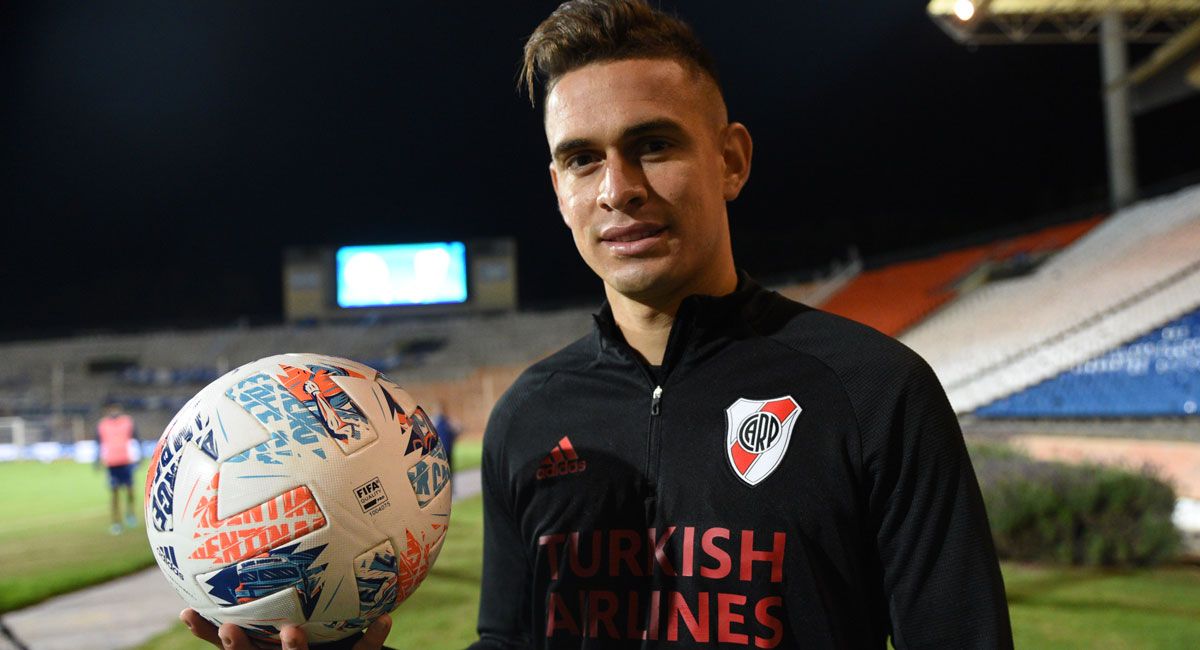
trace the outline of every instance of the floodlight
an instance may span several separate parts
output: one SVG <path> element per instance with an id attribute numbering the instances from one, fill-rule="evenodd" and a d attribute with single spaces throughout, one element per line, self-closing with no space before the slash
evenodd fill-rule
<path id="1" fill-rule="evenodd" d="M 973 0 L 957 0 L 954 6 L 954 10 L 955 14 L 961 21 L 966 22 L 970 20 L 975 14 L 976 9 Z"/>

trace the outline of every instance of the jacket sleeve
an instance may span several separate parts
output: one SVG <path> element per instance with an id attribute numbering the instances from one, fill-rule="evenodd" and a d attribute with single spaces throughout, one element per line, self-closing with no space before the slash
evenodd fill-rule
<path id="1" fill-rule="evenodd" d="M 479 641 L 470 646 L 470 650 L 492 650 L 532 647 L 529 637 L 531 623 L 529 602 L 531 571 L 524 542 L 520 536 L 518 522 L 509 499 L 511 491 L 503 477 L 507 475 L 505 462 L 501 453 L 509 424 L 507 400 L 503 398 L 490 419 L 484 438 L 484 451 L 482 461 L 482 487 L 484 538 L 482 583 L 478 625 Z"/>
<path id="2" fill-rule="evenodd" d="M 863 440 L 864 465 L 871 483 L 868 494 L 870 515 L 875 532 L 893 644 L 899 650 L 916 647 L 1011 648 L 1013 644 L 1004 586 L 981 494 L 956 417 L 937 378 L 927 364 L 914 354 L 901 373 L 872 396 L 874 413 L 863 424 L 873 429 Z"/>

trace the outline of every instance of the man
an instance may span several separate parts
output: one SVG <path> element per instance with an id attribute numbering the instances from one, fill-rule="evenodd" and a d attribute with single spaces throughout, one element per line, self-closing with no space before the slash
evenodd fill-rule
<path id="1" fill-rule="evenodd" d="M 132 476 L 138 460 L 131 449 L 138 439 L 136 425 L 132 417 L 124 412 L 120 404 L 113 402 L 105 406 L 104 415 L 97 424 L 96 435 L 98 453 L 96 464 L 104 464 L 107 469 L 111 501 L 111 518 L 110 533 L 117 536 L 122 532 L 121 503 L 120 493 L 123 489 L 125 493 L 126 513 L 124 521 L 125 528 L 132 528 L 137 525 L 132 487 Z"/>
<path id="2" fill-rule="evenodd" d="M 483 480 L 485 547 L 478 648 L 682 647 L 717 645 L 767 648 L 832 647 L 917 647 L 1011 647 L 1005 594 L 980 494 L 954 415 L 932 371 L 914 352 L 874 330 L 786 300 L 734 270 L 726 208 L 748 180 L 753 145 L 746 126 L 729 121 L 713 65 L 687 26 L 637 0 L 577 0 L 565 3 L 537 28 L 526 44 L 524 79 L 533 97 L 536 79 L 544 82 L 544 126 L 551 154 L 549 171 L 560 211 L 582 257 L 603 282 L 607 303 L 597 317 L 595 332 L 527 370 L 497 404 L 484 437 Z"/>

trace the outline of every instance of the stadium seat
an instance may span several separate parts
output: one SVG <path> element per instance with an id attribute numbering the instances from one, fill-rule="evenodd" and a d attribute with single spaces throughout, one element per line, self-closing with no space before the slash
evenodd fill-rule
<path id="1" fill-rule="evenodd" d="M 948 305 L 902 335 L 901 339 L 931 362 L 957 411 L 966 413 L 1052 377 L 1145 334 L 1200 306 L 1200 186 L 1146 202 L 1119 212 L 1026 277 L 990 283 Z"/>

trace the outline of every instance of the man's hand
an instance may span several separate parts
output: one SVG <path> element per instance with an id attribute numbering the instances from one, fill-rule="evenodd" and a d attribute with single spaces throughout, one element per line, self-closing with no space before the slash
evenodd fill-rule
<path id="1" fill-rule="evenodd" d="M 194 609 L 186 608 L 180 614 L 180 618 L 193 635 L 226 650 L 253 650 L 257 648 L 274 648 L 279 646 L 269 645 L 260 645 L 251 639 L 238 627 L 231 623 L 224 623 L 219 629 L 201 616 Z M 341 642 L 320 645 L 315 647 L 330 649 L 343 648 L 350 650 L 381 650 L 391 628 L 390 615 L 384 614 L 370 625 L 361 636 L 353 636 Z M 280 629 L 280 638 L 283 650 L 308 650 L 309 646 L 304 631 L 297 627 L 289 625 Z"/>

